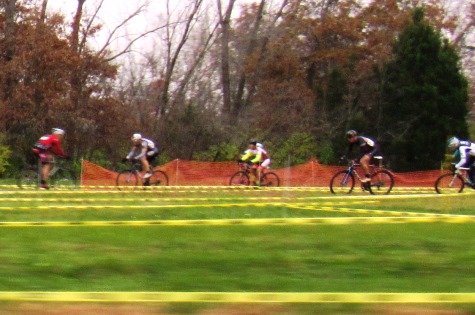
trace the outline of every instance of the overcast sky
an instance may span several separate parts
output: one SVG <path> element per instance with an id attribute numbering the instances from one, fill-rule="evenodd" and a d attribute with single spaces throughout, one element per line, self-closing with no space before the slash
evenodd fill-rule
<path id="1" fill-rule="evenodd" d="M 97 46 L 101 47 L 105 40 L 104 39 L 110 32 L 115 27 L 135 11 L 141 6 L 146 5 L 147 9 L 138 17 L 133 19 L 133 21 L 127 25 L 127 33 L 132 34 L 139 34 L 159 26 L 159 19 L 157 18 L 160 13 L 166 12 L 166 8 L 167 0 L 103 0 L 103 4 L 99 12 L 96 22 L 100 22 L 103 26 L 102 37 L 97 37 Z M 60 10 L 69 19 L 71 20 L 77 7 L 78 0 L 48 0 L 48 8 L 55 11 Z M 84 14 L 90 14 L 94 12 L 101 0 L 85 0 Z M 171 9 L 184 3 L 188 3 L 192 0 L 169 0 Z M 257 0 L 236 0 L 235 8 L 237 13 L 240 4 L 252 2 Z M 208 0 L 212 5 L 216 5 L 216 0 Z M 228 4 L 224 0 L 225 6 Z"/>

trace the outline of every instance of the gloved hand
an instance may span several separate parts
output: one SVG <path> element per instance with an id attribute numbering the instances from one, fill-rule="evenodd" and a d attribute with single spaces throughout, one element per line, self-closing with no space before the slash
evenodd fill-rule
<path id="1" fill-rule="evenodd" d="M 461 170 L 459 168 L 455 168 L 455 174 L 461 174 Z"/>
<path id="2" fill-rule="evenodd" d="M 127 158 L 122 158 L 122 162 L 127 162 L 130 160 Z"/>

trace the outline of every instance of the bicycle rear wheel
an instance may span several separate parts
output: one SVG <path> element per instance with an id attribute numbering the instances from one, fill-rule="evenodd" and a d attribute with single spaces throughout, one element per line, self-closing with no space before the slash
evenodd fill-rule
<path id="1" fill-rule="evenodd" d="M 330 191 L 334 194 L 341 194 L 345 193 L 347 194 L 352 192 L 355 184 L 355 180 L 354 175 L 348 172 L 348 170 L 343 170 L 338 172 L 332 177 L 332 178 L 330 182 Z"/>
<path id="2" fill-rule="evenodd" d="M 137 174 L 129 170 L 127 170 L 119 173 L 116 179 L 116 184 L 119 190 L 121 189 L 133 187 L 137 186 L 138 182 L 138 178 Z"/>
<path id="3" fill-rule="evenodd" d="M 70 189 L 75 187 L 76 185 L 76 181 L 74 176 L 72 172 L 68 170 L 62 169 L 61 169 L 50 178 L 50 182 L 53 187 L 58 188 L 65 188 Z"/>
<path id="4" fill-rule="evenodd" d="M 393 176 L 389 171 L 385 170 L 377 170 L 371 177 L 371 182 L 369 186 L 368 187 L 371 194 L 378 195 L 389 194 L 392 189 L 394 185 L 394 180 Z"/>
<path id="5" fill-rule="evenodd" d="M 460 175 L 453 173 L 442 174 L 436 181 L 435 184 L 435 188 L 436 192 L 440 194 L 455 193 L 459 193 L 463 191 L 464 187 L 464 181 L 463 179 Z"/>
<path id="6" fill-rule="evenodd" d="M 246 172 L 240 171 L 237 172 L 231 176 L 229 183 L 230 186 L 249 186 L 250 184 L 250 179 Z"/>
<path id="7" fill-rule="evenodd" d="M 273 187 L 279 187 L 280 185 L 280 180 L 277 174 L 273 172 L 267 172 L 265 173 L 264 173 L 261 180 L 261 184 L 262 186 Z"/>
<path id="8" fill-rule="evenodd" d="M 26 189 L 37 189 L 39 186 L 39 175 L 37 171 L 32 168 L 28 169 L 29 168 L 22 170 L 17 180 L 17 185 L 19 188 Z"/>
<path id="9" fill-rule="evenodd" d="M 149 180 L 151 186 L 168 186 L 169 182 L 169 179 L 167 174 L 163 171 L 159 170 L 155 170 Z"/>

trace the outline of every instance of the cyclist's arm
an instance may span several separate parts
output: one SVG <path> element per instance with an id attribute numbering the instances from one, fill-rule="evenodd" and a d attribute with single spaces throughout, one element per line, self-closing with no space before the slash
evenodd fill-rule
<path id="1" fill-rule="evenodd" d="M 146 147 L 142 147 L 141 150 L 141 151 L 136 157 L 135 155 L 135 159 L 140 159 L 145 156 L 147 152 L 147 148 Z"/>
<path id="2" fill-rule="evenodd" d="M 130 160 L 131 159 L 136 158 L 135 154 L 136 150 L 136 147 L 133 147 L 126 157 L 126 158 Z"/>
<path id="3" fill-rule="evenodd" d="M 241 158 L 242 161 L 245 161 L 251 158 L 253 154 L 251 153 L 253 152 L 247 151 L 246 151 L 244 155 Z"/>
<path id="4" fill-rule="evenodd" d="M 468 160 L 467 151 L 464 147 L 460 147 L 458 151 L 459 151 L 460 155 L 460 159 L 458 163 L 454 166 L 457 168 L 463 167 L 467 162 Z"/>
<path id="5" fill-rule="evenodd" d="M 260 153 L 256 154 L 255 157 L 250 161 L 253 163 L 259 163 L 261 160 L 262 154 Z"/>
<path id="6" fill-rule="evenodd" d="M 59 141 L 55 141 L 52 144 L 51 148 L 50 146 L 50 152 L 56 155 L 63 157 L 67 157 L 67 156 L 62 147 L 60 142 Z"/>

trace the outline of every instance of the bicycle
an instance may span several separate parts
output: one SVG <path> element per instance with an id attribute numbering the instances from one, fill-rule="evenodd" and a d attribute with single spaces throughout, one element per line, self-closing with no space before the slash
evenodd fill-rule
<path id="1" fill-rule="evenodd" d="M 168 176 L 166 172 L 159 170 L 155 170 L 152 166 L 152 176 L 145 180 L 149 185 L 144 185 L 144 177 L 141 171 L 142 166 L 140 161 L 134 160 L 129 162 L 131 167 L 118 173 L 116 180 L 116 186 L 120 189 L 126 187 L 133 187 L 138 186 L 139 182 L 139 178 L 141 179 L 140 184 L 144 186 L 168 186 L 169 182 Z"/>
<path id="2" fill-rule="evenodd" d="M 73 171 L 63 164 L 65 164 L 64 159 L 53 159 L 50 163 L 52 167 L 49 174 L 48 184 L 50 188 L 74 188 L 76 185 L 76 178 Z M 17 178 L 17 186 L 23 189 L 30 188 L 34 188 L 38 189 L 40 185 L 41 177 L 41 172 L 42 166 L 40 161 L 38 161 L 37 165 L 33 165 L 29 164 L 24 166 Z"/>
<path id="3" fill-rule="evenodd" d="M 251 167 L 248 163 L 244 162 L 238 162 L 238 167 L 241 169 L 235 173 L 230 177 L 229 184 L 231 186 L 249 186 L 251 183 L 251 177 L 255 177 L 252 173 Z M 266 172 L 262 170 L 260 186 L 273 187 L 278 187 L 280 184 L 280 180 L 277 174 L 273 172 L 269 171 Z"/>
<path id="4" fill-rule="evenodd" d="M 451 193 L 461 193 L 465 186 L 472 187 L 470 188 L 475 189 L 475 184 L 470 182 L 468 176 L 468 172 L 471 168 L 459 168 L 459 170 L 455 170 L 455 164 L 452 164 L 453 170 L 449 173 L 444 174 L 438 177 L 434 184 L 436 192 L 440 194 Z"/>
<path id="5" fill-rule="evenodd" d="M 363 191 L 368 191 L 374 195 L 380 195 L 389 194 L 394 185 L 394 177 L 391 172 L 384 168 L 382 163 L 383 157 L 381 156 L 374 156 L 373 159 L 379 161 L 378 166 L 371 164 L 370 167 L 372 171 L 370 181 L 366 183 L 362 181 L 364 177 L 359 175 L 357 168 L 361 165 L 354 160 L 348 160 L 348 168 L 345 170 L 338 171 L 332 178 L 330 182 L 330 190 L 333 194 L 350 193 L 353 191 L 355 184 L 355 178 L 360 182 Z"/>

